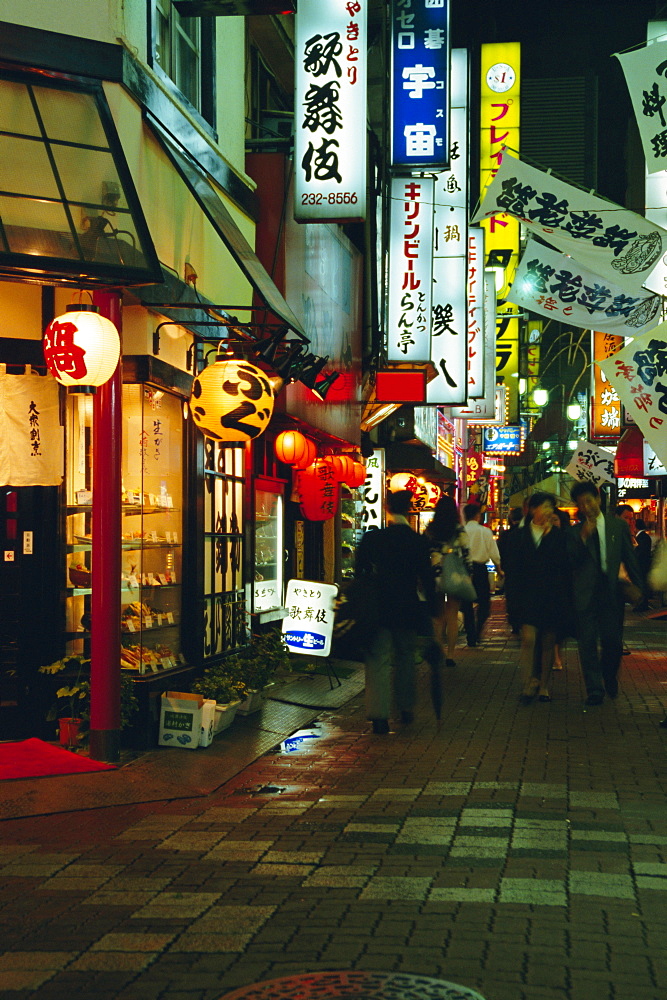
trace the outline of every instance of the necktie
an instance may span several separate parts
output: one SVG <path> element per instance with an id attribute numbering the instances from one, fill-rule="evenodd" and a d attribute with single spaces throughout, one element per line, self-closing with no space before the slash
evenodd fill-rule
<path id="1" fill-rule="evenodd" d="M 596 565 L 601 569 L 601 556 L 600 541 L 598 531 L 595 529 L 589 537 L 589 542 Z"/>

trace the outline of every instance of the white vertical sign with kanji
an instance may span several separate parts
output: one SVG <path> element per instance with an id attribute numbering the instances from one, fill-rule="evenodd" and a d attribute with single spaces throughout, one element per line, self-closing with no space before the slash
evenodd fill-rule
<path id="1" fill-rule="evenodd" d="M 392 178 L 391 189 L 388 312 L 388 361 L 429 362 L 431 357 L 432 266 L 434 181 L 430 178 Z"/>
<path id="2" fill-rule="evenodd" d="M 294 653 L 302 653 L 314 656 L 328 656 L 330 652 L 334 618 L 334 605 L 338 591 L 338 586 L 312 581 L 291 579 L 287 584 L 285 603 L 287 617 L 283 619 L 282 630 L 285 642 L 289 650 Z"/>
<path id="3" fill-rule="evenodd" d="M 385 450 L 376 448 L 373 453 L 366 461 L 366 480 L 361 488 L 362 504 L 362 513 L 361 518 L 363 531 L 375 528 L 382 528 L 384 524 L 385 467 Z"/>
<path id="4" fill-rule="evenodd" d="M 367 53 L 367 0 L 299 0 L 296 22 L 295 53 L 295 219 L 300 222 L 361 221 L 366 216 Z"/>

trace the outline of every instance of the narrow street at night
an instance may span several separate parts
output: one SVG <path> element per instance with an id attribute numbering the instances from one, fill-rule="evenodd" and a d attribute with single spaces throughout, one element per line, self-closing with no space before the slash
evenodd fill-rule
<path id="1" fill-rule="evenodd" d="M 212 787 L 227 744 L 236 761 L 275 738 L 279 741 L 208 794 L 95 808 L 4 820 L 0 825 L 2 880 L 0 979 L 2 996 L 46 1000 L 118 998 L 122 1000 L 213 1000 L 230 993 L 251 997 L 356 996 L 480 996 L 487 1000 L 663 1000 L 667 993 L 667 730 L 660 728 L 667 699 L 666 622 L 628 613 L 619 697 L 586 710 L 575 645 L 566 645 L 563 671 L 554 675 L 552 703 L 519 703 L 518 641 L 509 635 L 497 599 L 483 647 L 457 650 L 457 666 L 445 672 L 443 719 L 435 722 L 424 671 L 414 723 L 392 723 L 389 735 L 372 735 L 360 694 L 339 708 L 326 710 L 290 744 L 270 720 L 289 718 L 290 708 L 268 700 L 260 718 L 245 719 L 234 738 L 223 733 L 208 750 L 155 750 L 121 768 L 129 790 L 133 768 L 143 774 L 144 798 L 151 799 L 151 774 L 203 773 Z M 3 783 L 18 816 L 38 783 L 81 781 L 76 776 Z M 301 992 L 304 974 L 341 973 L 341 992 Z M 354 972 L 386 983 L 383 992 L 356 992 L 342 974 Z M 414 992 L 414 984 L 431 979 L 459 985 L 459 992 Z M 84 776 L 102 789 L 114 772 Z M 281 979 L 270 991 L 260 984 Z"/>

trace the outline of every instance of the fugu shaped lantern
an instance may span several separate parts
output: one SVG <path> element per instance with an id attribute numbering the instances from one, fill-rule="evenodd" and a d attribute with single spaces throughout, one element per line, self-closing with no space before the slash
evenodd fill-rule
<path id="1" fill-rule="evenodd" d="M 195 423 L 205 436 L 221 442 L 241 442 L 255 439 L 265 431 L 273 413 L 274 397 L 271 386 L 263 371 L 246 361 L 228 358 L 214 362 L 202 371 L 194 380 L 190 402 L 190 411 Z"/>
<path id="2" fill-rule="evenodd" d="M 316 460 L 304 470 L 300 470 L 297 475 L 297 488 L 300 500 L 300 508 L 303 515 L 307 520 L 320 521 L 331 519 L 336 513 L 339 495 L 339 484 L 330 463 L 321 458 Z"/>
<path id="3" fill-rule="evenodd" d="M 427 509 L 431 509 L 435 507 L 442 494 L 441 488 L 436 484 L 428 481 L 425 485 L 428 492 L 428 498 Z"/>
<path id="4" fill-rule="evenodd" d="M 279 433 L 274 444 L 274 451 L 276 456 L 282 463 L 291 465 L 297 469 L 304 469 L 313 462 L 316 457 L 316 447 L 313 441 L 296 430 L 290 430 Z"/>
<path id="5" fill-rule="evenodd" d="M 407 473 L 397 473 L 390 478 L 389 485 L 389 492 L 395 492 L 409 490 L 414 493 L 416 492 L 418 485 L 417 479 L 413 474 Z"/>
<path id="6" fill-rule="evenodd" d="M 53 319 L 44 332 L 43 341 L 44 356 L 48 370 L 62 384 L 69 387 L 71 392 L 92 392 L 111 378 L 117 367 L 120 355 L 120 340 L 117 328 L 112 321 L 100 315 L 96 306 L 79 304 L 67 307 L 66 313 Z"/>

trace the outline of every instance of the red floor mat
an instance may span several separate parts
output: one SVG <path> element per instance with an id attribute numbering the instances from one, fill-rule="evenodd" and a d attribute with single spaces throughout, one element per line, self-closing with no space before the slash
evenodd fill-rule
<path id="1" fill-rule="evenodd" d="M 92 772 L 104 770 L 115 769 L 115 765 L 98 762 L 58 746 L 52 745 L 36 738 L 21 741 L 0 743 L 0 780 L 40 777 L 69 774 Z"/>

